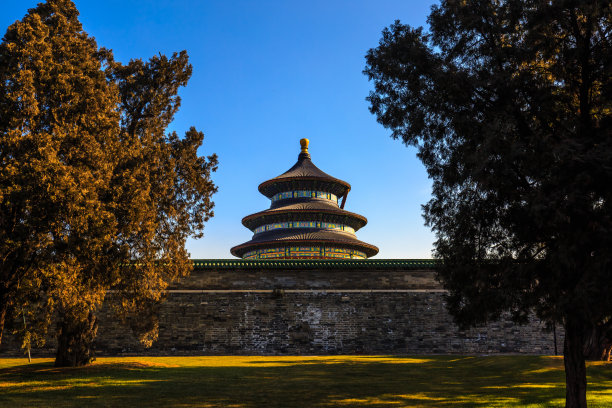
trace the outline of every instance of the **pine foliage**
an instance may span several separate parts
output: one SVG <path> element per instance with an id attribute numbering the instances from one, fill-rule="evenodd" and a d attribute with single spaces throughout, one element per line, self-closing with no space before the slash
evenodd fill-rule
<path id="1" fill-rule="evenodd" d="M 217 167 L 217 156 L 200 157 L 197 152 L 203 141 L 203 134 L 192 128 L 182 137 L 166 131 L 180 105 L 178 89 L 186 84 L 192 72 L 185 52 L 168 57 L 159 55 L 146 62 L 135 60 L 124 66 L 114 60 L 110 50 L 98 48 L 95 39 L 82 30 L 75 5 L 69 0 L 49 0 L 28 11 L 26 16 L 9 27 L 0 45 L 0 237 L 0 334 L 6 320 L 22 314 L 31 322 L 24 338 L 41 341 L 53 318 L 57 323 L 58 351 L 56 365 L 82 365 L 94 358 L 92 345 L 97 329 L 96 314 L 111 287 L 115 290 L 116 312 L 142 334 L 143 343 L 150 344 L 155 337 L 154 311 L 169 283 L 189 273 L 191 266 L 184 244 L 188 236 L 201 236 L 204 224 L 213 214 L 212 194 L 217 190 L 210 177 Z"/>
<path id="2" fill-rule="evenodd" d="M 600 348 L 589 352 L 609 355 L 612 320 L 612 120 L 612 9 L 609 1 L 541 1 L 537 0 L 471 1 L 447 0 L 432 8 L 429 33 L 397 22 L 384 31 L 378 47 L 368 51 L 366 73 L 375 86 L 368 99 L 379 122 L 405 143 L 416 146 L 433 182 L 432 200 L 424 206 L 425 221 L 436 232 L 435 255 L 445 261 L 439 275 L 449 292 L 447 300 L 450 311 L 461 326 L 485 323 L 508 311 L 517 322 L 524 322 L 532 312 L 549 324 L 565 327 L 566 366 L 568 377 L 568 406 L 583 406 L 585 385 L 584 356 L 589 354 L 585 347 L 595 335 Z"/>

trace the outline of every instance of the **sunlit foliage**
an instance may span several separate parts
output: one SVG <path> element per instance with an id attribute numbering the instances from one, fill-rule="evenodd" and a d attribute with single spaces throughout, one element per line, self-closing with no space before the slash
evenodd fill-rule
<path id="1" fill-rule="evenodd" d="M 192 128 L 181 138 L 165 131 L 180 105 L 177 89 L 186 84 L 192 71 L 186 53 L 154 57 L 149 61 L 134 60 L 126 65 L 115 62 L 109 50 L 99 49 L 94 39 L 82 30 L 75 5 L 69 0 L 49 0 L 28 11 L 25 17 L 8 28 L 0 46 L 0 338 L 6 317 L 20 319 L 25 342 L 42 341 L 53 318 L 57 323 L 58 351 L 56 365 L 80 365 L 90 362 L 97 325 L 95 313 L 104 300 L 108 289 L 115 288 L 118 315 L 127 320 L 142 336 L 143 343 L 150 343 L 156 336 L 155 308 L 169 283 L 190 271 L 191 265 L 184 244 L 188 236 L 201 234 L 204 224 L 213 214 L 211 196 L 217 190 L 210 178 L 217 165 L 216 156 L 200 157 L 197 153 L 204 135 Z"/>

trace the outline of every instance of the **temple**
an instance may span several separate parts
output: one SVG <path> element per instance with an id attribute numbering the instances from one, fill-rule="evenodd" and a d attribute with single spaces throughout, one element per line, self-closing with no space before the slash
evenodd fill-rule
<path id="1" fill-rule="evenodd" d="M 498 321 L 467 330 L 459 330 L 446 308 L 448 292 L 436 278 L 439 261 L 432 259 L 364 259 L 378 253 L 375 246 L 356 240 L 355 231 L 367 224 L 366 218 L 343 209 L 351 185 L 321 171 L 312 163 L 308 150 L 308 141 L 304 139 L 298 161 L 289 171 L 260 185 L 258 190 L 272 201 L 270 208 L 244 218 L 242 223 L 254 233 L 251 240 L 232 249 L 232 254 L 243 259 L 193 259 L 193 273 L 173 283 L 154 315 L 159 323 L 159 334 L 148 349 L 143 343 L 116 315 L 113 295 L 107 296 L 103 308 L 95 311 L 99 327 L 95 351 L 108 355 L 284 355 L 379 354 L 383 355 L 436 354 L 480 354 L 503 353 L 551 354 L 557 350 L 557 336 L 563 345 L 563 333 L 548 328 L 533 315 L 529 315 L 527 325 L 516 326 L 506 314 Z M 23 356 L 22 339 L 16 331 L 10 331 L 0 345 L 0 356 Z M 54 355 L 56 342 L 50 340 L 34 352 L 40 356 Z M 13 327 L 18 327 L 19 321 L 13 321 Z"/>
<path id="2" fill-rule="evenodd" d="M 258 190 L 272 201 L 269 209 L 243 217 L 242 224 L 254 233 L 252 239 L 231 249 L 232 255 L 245 259 L 365 259 L 378 254 L 378 247 L 358 240 L 354 233 L 367 224 L 367 219 L 360 215 L 344 210 L 347 195 L 351 188 L 347 182 L 330 176 L 315 166 L 308 151 L 309 139 L 300 139 L 301 149 L 297 163 L 286 172 L 259 185 Z"/>

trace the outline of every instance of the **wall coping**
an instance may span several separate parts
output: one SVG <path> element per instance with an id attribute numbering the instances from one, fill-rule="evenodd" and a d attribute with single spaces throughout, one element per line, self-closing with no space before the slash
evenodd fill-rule
<path id="1" fill-rule="evenodd" d="M 425 269 L 435 269 L 440 261 L 433 259 L 384 259 L 350 260 L 296 259 L 270 260 L 253 260 L 231 259 L 191 259 L 195 270 L 241 269 L 338 269 L 400 269 L 404 270 Z"/>

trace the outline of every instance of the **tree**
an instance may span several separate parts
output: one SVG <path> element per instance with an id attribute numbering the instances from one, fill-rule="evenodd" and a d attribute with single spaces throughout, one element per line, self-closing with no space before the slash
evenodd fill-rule
<path id="1" fill-rule="evenodd" d="M 120 94 L 121 136 L 130 148 L 117 172 L 116 184 L 118 201 L 123 204 L 117 218 L 119 227 L 118 243 L 123 249 L 131 266 L 122 269 L 120 282 L 114 286 L 122 301 L 113 303 L 116 312 L 141 334 L 141 341 L 148 346 L 157 336 L 156 310 L 168 284 L 191 272 L 192 263 L 185 248 L 186 239 L 191 236 L 201 238 L 204 225 L 213 215 L 212 194 L 218 190 L 211 180 L 211 173 L 216 170 L 217 156 L 199 157 L 197 153 L 205 135 L 192 127 L 181 140 L 175 132 L 167 134 L 166 130 L 180 106 L 180 99 L 177 94 L 179 87 L 186 85 L 193 70 L 184 51 L 169 58 L 162 56 L 153 57 L 147 62 L 132 60 L 127 66 L 111 60 L 106 71 L 109 81 L 116 84 Z"/>
<path id="2" fill-rule="evenodd" d="M 56 366 L 87 364 L 93 357 L 92 345 L 97 329 L 95 313 L 105 299 L 108 289 L 115 289 L 115 310 L 124 319 L 155 307 L 163 297 L 164 290 L 171 281 L 190 272 L 191 266 L 184 244 L 188 235 L 200 236 L 205 222 L 213 215 L 211 196 L 217 190 L 210 178 L 217 165 L 216 156 L 198 157 L 197 152 L 204 135 L 193 128 L 182 138 L 166 130 L 180 104 L 177 89 L 186 84 L 192 71 L 186 53 L 154 57 L 150 62 L 132 61 L 125 67 L 114 61 L 110 51 L 98 48 L 93 38 L 83 31 L 76 8 L 70 0 L 50 0 L 29 11 L 25 18 L 9 27 L 0 47 L 0 235 L 0 335 L 7 315 L 42 312 L 41 322 L 49 324 L 53 317 L 57 324 L 58 349 Z M 136 327 L 144 331 L 143 341 L 150 342 L 155 336 L 156 325 L 141 320 Z"/>
<path id="3" fill-rule="evenodd" d="M 6 314 L 24 292 L 35 292 L 43 285 L 60 283 L 50 278 L 53 270 L 63 263 L 75 262 L 64 258 L 63 246 L 95 245 L 94 241 L 84 240 L 78 244 L 70 241 L 80 236 L 104 234 L 111 214 L 101 206 L 97 197 L 111 178 L 115 154 L 119 151 L 116 137 L 118 126 L 117 94 L 108 84 L 101 66 L 103 55 L 99 53 L 94 41 L 82 32 L 74 5 L 66 2 L 49 2 L 31 10 L 22 20 L 9 27 L 0 46 L 0 201 L 2 239 L 0 250 L 2 286 L 0 293 L 0 332 L 3 327 Z M 109 166 L 98 165 L 109 161 Z"/>
<path id="4" fill-rule="evenodd" d="M 438 273 L 448 291 L 447 307 L 461 327 L 485 323 L 508 311 L 517 322 L 524 322 L 532 312 L 549 325 L 563 325 L 565 333 L 566 407 L 586 407 L 586 345 L 595 343 L 602 355 L 610 351 L 603 344 L 609 337 L 612 324 L 612 220 L 611 49 L 612 9 L 609 1 L 567 1 L 551 2 L 535 0 L 475 1 L 468 2 L 448 0 L 433 8 L 429 17 L 430 33 L 397 22 L 383 31 L 379 46 L 368 52 L 365 72 L 376 88 L 369 94 L 370 109 L 380 123 L 392 130 L 392 137 L 418 147 L 418 154 L 433 181 L 432 199 L 423 207 L 425 221 L 436 232 L 435 255 L 444 261 Z"/>

